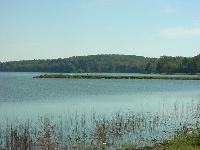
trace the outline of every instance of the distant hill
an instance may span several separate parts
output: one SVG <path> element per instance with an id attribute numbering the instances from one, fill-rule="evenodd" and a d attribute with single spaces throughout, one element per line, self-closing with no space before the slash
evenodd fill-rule
<path id="1" fill-rule="evenodd" d="M 124 55 L 112 54 L 106 55 L 98 55 L 80 56 L 76 56 L 62 59 L 60 58 L 57 59 L 31 60 L 13 61 L 0 63 L 0 71 L 11 72 L 46 72 L 69 73 L 98 73 L 102 72 L 113 73 L 165 73 L 169 74 L 180 73 L 187 73 L 194 74 L 200 72 L 200 54 L 196 56 L 192 57 L 180 57 L 162 56 L 159 58 L 150 58 L 141 56 L 131 55 Z"/>

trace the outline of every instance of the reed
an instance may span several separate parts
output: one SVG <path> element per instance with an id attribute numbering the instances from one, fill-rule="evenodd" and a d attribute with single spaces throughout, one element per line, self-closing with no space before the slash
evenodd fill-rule
<path id="1" fill-rule="evenodd" d="M 188 105 L 184 104 L 174 103 L 173 107 L 169 107 L 164 105 L 160 112 L 152 113 L 143 111 L 139 112 L 130 111 L 126 112 L 118 111 L 108 115 L 104 114 L 98 114 L 97 112 L 93 112 L 90 114 L 84 112 L 80 114 L 76 111 L 74 114 L 70 114 L 55 116 L 51 115 L 41 116 L 40 115 L 36 121 L 28 120 L 23 122 L 16 118 L 13 122 L 10 122 L 7 117 L 6 121 L 0 124 L 0 149 L 74 149 L 128 149 L 154 149 L 166 147 L 176 148 L 186 144 L 191 146 L 200 148 L 200 102 L 191 101 Z"/>

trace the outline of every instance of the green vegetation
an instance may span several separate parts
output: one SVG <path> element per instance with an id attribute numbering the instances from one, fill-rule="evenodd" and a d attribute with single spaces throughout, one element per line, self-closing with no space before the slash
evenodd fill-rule
<path id="1" fill-rule="evenodd" d="M 114 76 L 108 75 L 88 75 L 90 74 L 82 75 L 78 75 L 76 74 L 72 75 L 56 74 L 44 74 L 46 75 L 42 75 L 33 77 L 34 78 L 71 78 L 88 79 L 156 79 L 173 80 L 200 80 L 200 79 L 199 75 L 198 77 L 186 76 L 118 76 L 112 75 Z"/>
<path id="2" fill-rule="evenodd" d="M 110 115 L 98 114 L 95 112 L 88 114 L 84 113 L 80 114 L 76 113 L 72 115 L 72 114 L 61 115 L 57 117 L 50 115 L 39 117 L 36 122 L 31 121 L 29 120 L 25 122 L 19 120 L 16 118 L 11 124 L 7 119 L 5 124 L 0 124 L 0 141 L 1 139 L 0 149 L 75 149 L 108 149 L 131 150 L 140 150 L 151 149 L 155 150 L 162 149 L 171 150 L 184 149 L 193 150 L 200 149 L 200 103 L 192 101 L 186 105 L 182 104 L 179 108 L 179 103 L 175 103 L 173 107 L 169 107 L 163 106 L 161 112 L 154 113 L 146 112 L 131 112 L 131 111 L 124 113 L 120 111 Z"/>
<path id="3" fill-rule="evenodd" d="M 192 57 L 180 57 L 162 56 L 159 58 L 150 58 L 141 56 L 129 55 L 116 55 L 98 55 L 80 56 L 72 57 L 61 59 L 62 58 L 57 59 L 37 60 L 26 60 L 20 61 L 4 62 L 0 63 L 0 71 L 24 72 L 46 72 L 69 73 L 98 73 L 102 72 L 113 73 L 157 73 L 173 74 L 178 73 L 193 74 L 200 73 L 200 53 L 196 56 Z"/>

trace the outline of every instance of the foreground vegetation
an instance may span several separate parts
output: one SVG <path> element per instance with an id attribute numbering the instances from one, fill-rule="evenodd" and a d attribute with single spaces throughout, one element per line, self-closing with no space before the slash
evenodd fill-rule
<path id="1" fill-rule="evenodd" d="M 116 55 L 100 55 L 80 56 L 72 57 L 61 59 L 62 58 L 57 59 L 37 60 L 24 60 L 20 61 L 4 62 L 0 63 L 0 71 L 24 72 L 46 72 L 69 73 L 98 73 L 102 72 L 113 73 L 159 73 L 173 74 L 178 73 L 193 74 L 200 73 L 200 53 L 196 56 L 192 57 L 180 57 L 162 56 L 159 58 L 150 58 L 141 56 L 129 55 Z"/>
<path id="2" fill-rule="evenodd" d="M 85 79 L 83 78 L 88 79 L 156 79 L 173 80 L 200 80 L 200 76 L 195 76 L 197 77 L 193 76 L 121 76 L 111 75 L 113 76 L 109 75 L 99 75 L 87 74 L 79 75 L 81 74 L 77 75 L 77 74 L 72 75 L 64 74 L 66 75 L 62 74 L 44 74 L 46 75 L 42 75 L 33 77 L 34 78 L 74 78 Z"/>
<path id="3" fill-rule="evenodd" d="M 35 121 L 30 120 L 22 121 L 16 118 L 10 122 L 7 117 L 5 122 L 0 124 L 0 149 L 53 149 L 62 149 L 67 150 L 76 149 L 80 150 L 85 149 L 106 149 L 111 150 L 115 149 L 122 150 L 134 150 L 151 149 L 155 150 L 160 149 L 173 149 L 171 150 L 184 149 L 193 150 L 200 149 L 200 103 L 192 101 L 187 105 L 176 103 L 172 106 L 163 106 L 162 111 L 153 113 L 141 111 L 142 112 L 123 112 L 119 111 L 110 115 L 102 114 L 98 114 L 95 112 L 88 114 L 84 112 L 80 114 L 77 112 L 56 117 L 52 115 L 41 116 Z"/>

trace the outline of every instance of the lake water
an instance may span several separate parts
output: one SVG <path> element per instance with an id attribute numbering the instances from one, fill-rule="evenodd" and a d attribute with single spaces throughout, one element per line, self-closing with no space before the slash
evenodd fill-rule
<path id="1" fill-rule="evenodd" d="M 196 123 L 200 116 L 199 110 L 200 105 L 195 105 L 200 102 L 200 81 L 184 80 L 173 80 L 117 79 L 54 79 L 32 78 L 45 73 L 14 73 L 0 72 L 0 138 L 3 142 L 3 147 L 5 147 L 6 135 L 10 135 L 5 128 L 6 126 L 12 130 L 14 124 L 20 130 L 20 122 L 25 123 L 29 120 L 34 124 L 39 126 L 38 130 L 40 130 L 40 124 L 44 118 L 40 116 L 53 116 L 53 121 L 58 122 L 55 124 L 57 131 L 64 131 L 61 133 L 57 133 L 57 137 L 58 141 L 67 145 L 76 145 L 81 142 L 82 144 L 94 142 L 97 144 L 106 142 L 110 143 L 121 144 L 125 143 L 129 141 L 137 145 L 151 145 L 154 138 L 160 141 L 172 138 L 175 130 L 180 127 L 180 123 Z M 99 130 L 103 125 L 109 128 L 99 142 L 99 136 L 93 137 L 94 132 L 101 135 Z M 65 138 L 59 139 L 60 134 L 74 140 L 66 142 Z M 143 75 L 141 74 L 111 74 L 114 75 Z M 77 138 L 84 133 L 81 141 L 77 141 Z M 7 134 L 1 138 L 2 133 Z M 120 136 L 118 131 L 120 125 Z M 65 117 L 64 121 L 61 116 Z M 83 136 L 88 133 L 87 137 Z M 32 129 L 36 129 L 34 125 Z M 87 128 L 87 133 L 84 132 Z M 90 123 L 84 123 L 85 121 Z"/>
<path id="2" fill-rule="evenodd" d="M 95 112 L 108 114 L 118 110 L 127 111 L 138 111 L 142 110 L 149 111 L 159 111 L 164 101 L 169 107 L 176 101 L 188 103 L 193 100 L 197 101 L 200 100 L 200 81 L 162 80 L 132 80 L 122 79 L 118 80 L 112 79 L 37 79 L 31 77 L 45 73 L 16 73 L 14 72 L 10 73 L 0 72 L 0 121 L 4 120 L 5 116 L 9 118 L 16 117 L 23 119 L 30 118 L 35 118 L 39 115 L 51 114 L 58 115 L 64 113 L 79 111 L 77 112 L 91 112 L 95 110 Z M 140 75 L 138 74 L 127 74 L 130 75 Z"/>

